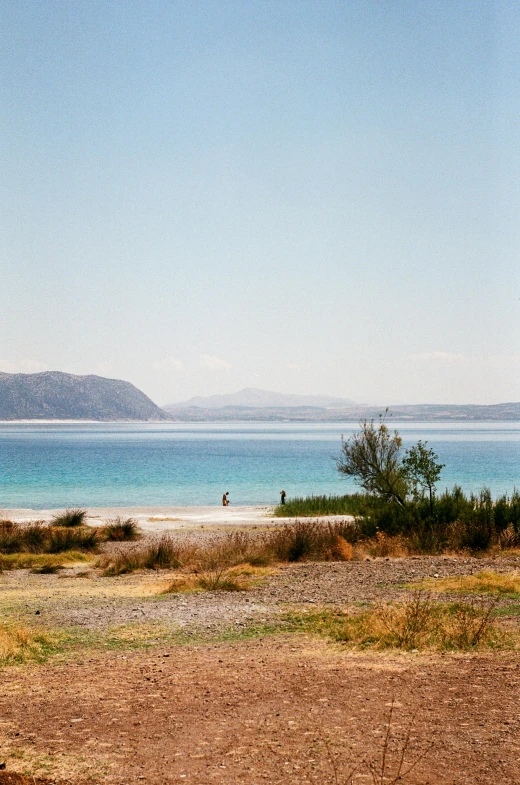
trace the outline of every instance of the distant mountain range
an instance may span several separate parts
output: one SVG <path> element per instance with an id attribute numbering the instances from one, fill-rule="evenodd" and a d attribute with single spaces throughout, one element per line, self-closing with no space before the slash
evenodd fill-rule
<path id="1" fill-rule="evenodd" d="M 319 395 L 307 395 L 285 394 L 254 388 L 245 388 L 236 393 L 215 395 L 205 397 L 197 396 L 183 402 L 165 405 L 164 409 L 172 413 L 180 409 L 187 409 L 191 407 L 196 407 L 204 409 L 221 409 L 225 407 L 267 408 L 304 407 L 337 408 L 349 407 L 356 404 L 352 400 L 329 396 Z"/>
<path id="2" fill-rule="evenodd" d="M 338 422 L 377 417 L 387 407 L 383 404 L 379 406 L 359 404 L 349 399 L 337 398 L 329 396 L 303 396 L 277 393 L 253 388 L 246 388 L 234 394 L 195 397 L 181 403 L 171 404 L 164 407 L 174 420 L 188 422 L 221 421 L 251 421 Z M 520 421 L 520 403 L 513 402 L 493 405 L 462 405 L 442 404 L 392 405 L 388 408 L 394 418 L 401 421 Z"/>
<path id="3" fill-rule="evenodd" d="M 45 420 L 142 421 L 206 422 L 212 421 L 319 422 L 356 421 L 365 418 L 376 418 L 386 406 L 368 406 L 346 399 L 329 396 L 309 396 L 277 393 L 253 388 L 246 388 L 234 394 L 196 397 L 184 402 L 169 405 L 161 409 L 142 392 L 128 382 L 91 375 L 81 376 L 58 372 L 46 372 L 34 374 L 14 374 L 0 373 L 0 420 Z M 493 405 L 449 405 L 428 404 L 391 406 L 390 411 L 395 421 L 520 421 L 520 403 L 506 403 Z"/>
<path id="4" fill-rule="evenodd" d="M 34 419 L 122 421 L 146 421 L 169 420 L 169 416 L 131 383 L 92 375 L 80 376 L 59 372 L 45 372 L 33 374 L 14 374 L 0 373 L 0 420 L 11 420 Z"/>

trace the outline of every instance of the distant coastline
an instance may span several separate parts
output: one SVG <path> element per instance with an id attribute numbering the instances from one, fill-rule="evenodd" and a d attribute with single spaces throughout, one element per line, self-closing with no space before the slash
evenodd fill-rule
<path id="1" fill-rule="evenodd" d="M 166 410 L 172 421 L 193 423 L 198 422 L 293 422 L 312 423 L 357 422 L 362 419 L 375 419 L 385 411 L 385 406 L 359 406 L 339 409 L 316 407 L 245 407 L 227 406 L 219 409 L 211 408 L 191 407 L 184 409 L 174 409 L 170 406 Z M 391 420 L 397 422 L 520 422 L 520 403 L 506 403 L 493 405 L 401 405 L 388 407 Z"/>

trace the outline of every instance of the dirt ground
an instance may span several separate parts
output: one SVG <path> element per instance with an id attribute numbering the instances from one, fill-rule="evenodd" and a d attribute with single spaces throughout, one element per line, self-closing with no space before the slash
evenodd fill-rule
<path id="1" fill-rule="evenodd" d="M 218 629 L 246 628 L 249 623 L 269 621 L 294 602 L 307 607 L 400 596 L 408 579 L 469 573 L 490 567 L 500 572 L 518 568 L 519 561 L 432 558 L 295 566 L 269 577 L 264 585 L 247 592 L 157 596 L 157 585 L 166 577 L 155 574 L 102 578 L 97 574 L 33 575 L 25 571 L 0 576 L 0 608 L 3 614 L 41 628 L 72 627 L 97 635 L 119 620 L 135 630 L 147 623 L 161 623 L 193 634 L 194 643 L 158 638 L 144 649 L 87 645 L 39 664 L 7 667 L 0 671 L 0 761 L 6 761 L 6 772 L 0 771 L 0 785 L 23 785 L 12 776 L 15 771 L 33 774 L 49 783 L 137 785 L 187 782 L 196 785 L 253 785 L 283 783 L 322 785 L 391 783 L 403 755 L 405 772 L 416 761 L 415 767 L 400 781 L 416 785 L 520 785 L 520 656 L 512 652 L 449 655 L 350 653 L 338 645 L 303 635 L 283 633 L 217 640 Z"/>

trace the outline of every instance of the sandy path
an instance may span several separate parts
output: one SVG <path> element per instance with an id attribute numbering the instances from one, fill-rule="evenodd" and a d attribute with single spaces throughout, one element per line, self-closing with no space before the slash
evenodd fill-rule
<path id="1" fill-rule="evenodd" d="M 516 655 L 421 657 L 410 655 L 351 655 L 319 642 L 296 636 L 203 646 L 158 647 L 152 652 L 91 654 L 83 661 L 11 670 L 0 699 L 2 722 L 0 734 L 8 769 L 34 769 L 63 777 L 75 785 L 192 783 L 196 785 L 323 785 L 346 784 L 349 769 L 363 760 L 380 762 L 389 706 L 395 700 L 387 774 L 394 774 L 410 722 L 412 731 L 405 757 L 409 764 L 434 741 L 434 747 L 403 782 L 412 785 L 518 785 L 520 773 L 520 727 L 518 723 L 519 665 Z M 370 772 L 361 765 L 354 782 L 371 784 Z"/>

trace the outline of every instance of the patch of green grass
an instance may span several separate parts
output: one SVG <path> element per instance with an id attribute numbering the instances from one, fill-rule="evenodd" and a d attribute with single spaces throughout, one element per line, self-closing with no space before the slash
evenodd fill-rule
<path id="1" fill-rule="evenodd" d="M 287 633 L 288 625 L 281 620 L 270 623 L 246 623 L 239 625 L 230 625 L 216 630 L 185 629 L 160 623 L 135 623 L 115 626 L 104 630 L 89 630 L 77 627 L 54 629 L 47 634 L 47 645 L 41 657 L 40 662 L 52 656 L 62 660 L 78 659 L 90 653 L 111 652 L 120 652 L 151 649 L 157 646 L 178 646 L 246 640 L 274 634 Z"/>
<path id="2" fill-rule="evenodd" d="M 486 594 L 497 595 L 512 599 L 520 599 L 520 572 L 506 573 L 497 573 L 490 570 L 485 570 L 472 575 L 457 576 L 437 579 L 427 579 L 410 585 L 405 588 L 431 590 L 444 593 L 477 594 Z"/>
<path id="3" fill-rule="evenodd" d="M 520 638 L 509 633 L 495 621 L 495 604 L 475 601 L 467 603 L 439 603 L 418 592 L 404 603 L 381 603 L 363 611 L 351 614 L 334 609 L 321 609 L 309 611 L 292 611 L 285 617 L 290 630 L 328 638 L 353 649 L 367 650 L 412 650 L 457 651 L 501 649 L 516 649 L 520 644 Z"/>
<path id="4" fill-rule="evenodd" d="M 493 612 L 493 617 L 501 617 L 499 616 L 511 617 L 520 616 L 520 604 L 508 604 L 497 607 Z"/>

